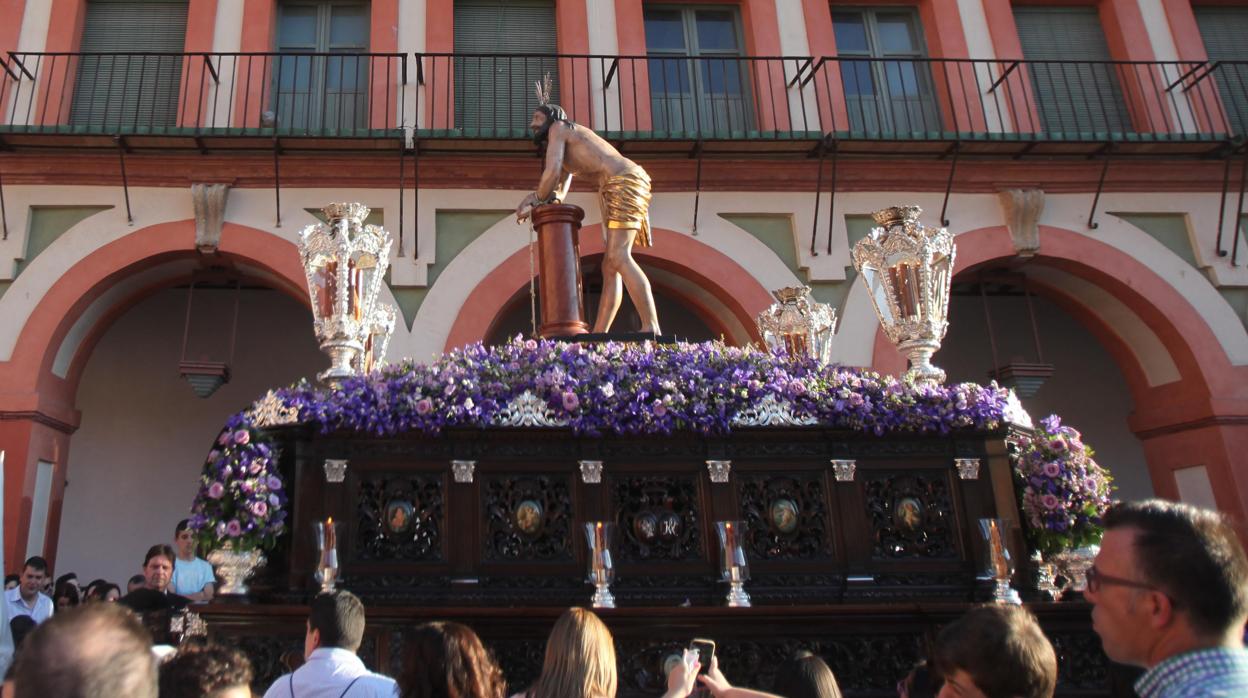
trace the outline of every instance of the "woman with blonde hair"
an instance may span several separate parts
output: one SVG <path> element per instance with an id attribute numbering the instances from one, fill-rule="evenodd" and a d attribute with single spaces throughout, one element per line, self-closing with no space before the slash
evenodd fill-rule
<path id="1" fill-rule="evenodd" d="M 616 659 L 612 635 L 600 618 L 590 610 L 574 607 L 565 611 L 557 621 L 549 636 L 541 675 L 524 694 L 524 698 L 615 698 L 617 687 Z M 698 666 L 696 661 L 691 667 L 679 662 L 668 676 L 669 689 L 663 698 L 683 698 L 691 693 L 695 684 Z"/>

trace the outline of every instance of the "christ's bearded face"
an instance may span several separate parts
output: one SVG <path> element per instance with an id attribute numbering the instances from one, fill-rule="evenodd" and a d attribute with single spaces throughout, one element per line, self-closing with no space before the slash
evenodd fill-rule
<path id="1" fill-rule="evenodd" d="M 549 129 L 552 123 L 551 119 L 542 110 L 535 110 L 531 121 L 529 125 L 529 129 L 533 134 L 533 142 L 541 146 L 547 139 Z"/>

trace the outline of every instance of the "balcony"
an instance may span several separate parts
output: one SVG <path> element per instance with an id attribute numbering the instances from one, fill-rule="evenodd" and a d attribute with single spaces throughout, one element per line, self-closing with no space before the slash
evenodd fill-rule
<path id="1" fill-rule="evenodd" d="M 961 153 L 1004 156 L 1117 154 L 1191 157 L 1224 155 L 1239 144 L 1248 124 L 1248 62 L 1107 62 L 852 58 L 844 57 L 703 57 L 491 54 L 487 55 L 343 53 L 9 53 L 0 62 L 0 145 L 11 150 L 55 148 L 214 151 L 281 149 L 383 150 L 416 147 L 423 151 L 531 152 L 526 126 L 534 104 L 533 82 L 550 73 L 557 100 L 575 121 L 591 126 L 630 154 L 807 155 L 822 144 L 848 155 L 943 155 L 956 146 Z"/>

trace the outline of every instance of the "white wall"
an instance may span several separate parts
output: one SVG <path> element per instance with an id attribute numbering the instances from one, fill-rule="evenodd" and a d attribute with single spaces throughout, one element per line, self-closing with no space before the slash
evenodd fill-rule
<path id="1" fill-rule="evenodd" d="M 135 306 L 110 328 L 93 351 L 80 385 L 77 405 L 82 411 L 81 428 L 71 437 L 68 478 L 57 559 L 57 574 L 73 571 L 84 581 L 99 577 L 120 583 L 140 571 L 143 553 L 154 543 L 170 543 L 176 521 L 185 518 L 196 490 L 201 464 L 226 418 L 269 390 L 328 367 L 328 360 L 318 351 L 312 332 L 310 312 L 286 296 L 270 290 L 244 290 L 240 305 L 239 333 L 232 380 L 207 399 L 199 399 L 177 374 L 186 304 L 186 289 L 172 289 L 160 292 Z M 228 343 L 231 309 L 228 292 L 197 291 L 193 326 L 218 328 L 218 339 Z M 187 358 L 197 358 L 199 343 L 193 344 Z"/>

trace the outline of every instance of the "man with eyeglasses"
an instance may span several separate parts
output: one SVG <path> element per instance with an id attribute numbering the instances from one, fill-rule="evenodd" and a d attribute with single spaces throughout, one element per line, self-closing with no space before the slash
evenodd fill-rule
<path id="1" fill-rule="evenodd" d="M 1105 533 L 1094 565 L 1088 570 L 1085 596 L 1092 605 L 1093 627 L 1102 640 L 1105 653 L 1114 661 L 1148 669 L 1134 686 L 1140 698 L 1215 697 L 1248 696 L 1248 651 L 1243 647 L 1242 632 L 1248 616 L 1248 559 L 1235 533 L 1223 515 L 1187 505 L 1155 499 L 1115 505 L 1104 516 Z"/>

